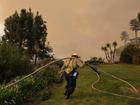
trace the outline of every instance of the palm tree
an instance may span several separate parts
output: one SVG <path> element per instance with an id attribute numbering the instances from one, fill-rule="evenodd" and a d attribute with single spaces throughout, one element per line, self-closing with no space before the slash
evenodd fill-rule
<path id="1" fill-rule="evenodd" d="M 112 44 L 108 43 L 106 45 L 107 49 L 108 47 L 110 51 L 108 51 L 108 55 L 110 62 L 112 62 L 113 54 L 112 47 L 111 49 L 111 45 Z"/>
<path id="2" fill-rule="evenodd" d="M 106 46 L 107 48 L 111 48 L 111 47 L 110 43 L 107 43 Z"/>
<path id="3" fill-rule="evenodd" d="M 115 55 L 116 51 L 117 43 L 115 40 L 112 44 L 114 48 L 113 55 L 113 64 L 114 62 Z"/>
<path id="4" fill-rule="evenodd" d="M 137 16 L 138 22 L 140 22 L 140 11 Z"/>
<path id="5" fill-rule="evenodd" d="M 110 62 L 109 59 L 108 54 L 107 47 L 102 46 L 101 49 L 102 50 L 104 51 L 106 58 L 107 61 Z"/>
<path id="6" fill-rule="evenodd" d="M 124 45 L 126 45 L 126 43 L 128 40 L 129 39 L 129 35 L 126 31 L 122 31 L 121 35 L 120 39 L 121 37 L 121 40 L 124 40 Z"/>
<path id="7" fill-rule="evenodd" d="M 140 29 L 140 22 L 136 19 L 132 19 L 130 22 L 130 26 L 131 30 L 135 32 L 136 45 L 138 45 L 137 38 L 137 33 Z"/>

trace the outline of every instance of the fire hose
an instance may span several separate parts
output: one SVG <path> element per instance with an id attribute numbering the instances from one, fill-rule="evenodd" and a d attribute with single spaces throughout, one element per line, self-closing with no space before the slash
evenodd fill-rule
<path id="1" fill-rule="evenodd" d="M 96 81 L 92 83 L 92 89 L 93 89 L 101 93 L 106 94 L 113 95 L 114 96 L 126 98 L 135 100 L 139 100 L 140 102 L 140 98 L 138 97 L 129 96 L 115 93 L 99 89 L 94 86 L 100 81 L 101 77 L 100 76 L 100 72 L 101 72 L 107 75 L 111 76 L 111 77 L 123 82 L 128 85 L 137 93 L 139 93 L 139 91 L 131 84 L 129 82 L 122 79 L 113 75 L 102 70 L 103 71 L 98 72 L 95 68 L 90 65 L 91 64 L 86 63 L 87 67 L 88 66 L 95 71 L 97 76 L 97 80 Z M 41 71 L 42 69 L 43 71 L 43 68 L 47 67 L 57 62 L 67 59 L 71 59 L 73 57 L 68 57 L 64 58 L 52 61 L 49 63 L 37 69 L 33 72 L 16 81 L 5 86 L 4 89 L 10 87 L 11 87 L 26 79 L 35 74 Z"/>

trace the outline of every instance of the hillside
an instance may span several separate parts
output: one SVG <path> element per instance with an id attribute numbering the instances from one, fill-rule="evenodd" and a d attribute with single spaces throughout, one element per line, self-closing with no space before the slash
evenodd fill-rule
<path id="1" fill-rule="evenodd" d="M 65 100 L 63 94 L 65 83 L 54 88 L 52 94 L 51 99 L 42 102 L 38 105 L 140 105 L 140 100 L 136 100 L 119 97 L 114 96 L 106 94 L 100 93 L 96 91 L 91 88 L 91 84 L 95 81 L 96 81 L 97 77 L 93 71 L 88 67 L 84 67 L 79 70 L 80 74 L 77 81 L 77 87 L 73 95 L 69 100 Z M 139 90 L 140 90 L 140 66 L 134 65 L 101 65 L 98 69 L 99 71 L 103 70 L 130 82 L 133 85 Z M 100 89 L 105 90 L 116 93 L 126 95 L 137 97 L 140 97 L 140 93 L 135 93 L 128 85 L 109 76 L 104 74 L 105 73 L 101 73 L 101 79 L 99 83 L 97 83 L 96 87 Z"/>

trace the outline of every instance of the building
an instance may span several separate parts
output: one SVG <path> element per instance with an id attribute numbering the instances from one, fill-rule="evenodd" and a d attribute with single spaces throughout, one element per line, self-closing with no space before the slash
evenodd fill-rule
<path id="1" fill-rule="evenodd" d="M 129 39 L 128 44 L 136 44 L 136 38 L 132 38 L 134 39 Z M 137 37 L 137 43 L 140 44 L 140 37 Z"/>
<path id="2" fill-rule="evenodd" d="M 130 38 L 125 46 L 121 46 L 118 48 L 117 48 L 114 60 L 115 62 L 119 62 L 120 61 L 120 57 L 121 53 L 127 45 L 132 44 L 136 44 L 136 38 L 132 38 L 131 40 Z M 137 42 L 140 46 L 140 37 L 137 37 Z"/>
<path id="3" fill-rule="evenodd" d="M 114 61 L 117 62 L 121 61 L 120 60 L 120 56 L 122 51 L 124 50 L 125 46 L 120 46 L 122 47 L 117 48 L 115 55 Z"/>

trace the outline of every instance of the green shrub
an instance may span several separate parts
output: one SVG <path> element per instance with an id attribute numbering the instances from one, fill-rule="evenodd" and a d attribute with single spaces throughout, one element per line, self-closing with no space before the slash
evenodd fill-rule
<path id="1" fill-rule="evenodd" d="M 29 77 L 31 78 L 28 78 L 20 82 L 18 86 L 19 90 L 21 96 L 25 99 L 30 96 L 34 93 L 34 89 L 33 91 L 35 85 L 35 81 L 33 77 Z"/>
<path id="2" fill-rule="evenodd" d="M 27 74 L 27 73 L 31 72 L 31 65 L 30 60 L 23 50 L 19 49 L 18 49 L 14 46 L 10 44 L 4 43 L 0 43 L 0 83 L 6 82 L 6 83 L 10 81 L 12 79 L 19 75 Z"/>
<path id="3" fill-rule="evenodd" d="M 91 64 L 96 65 L 105 63 L 103 58 L 93 57 L 90 58 L 90 59 L 85 62 Z"/>
<path id="4" fill-rule="evenodd" d="M 55 71 L 48 69 L 50 70 L 45 70 L 42 75 L 42 78 L 48 82 L 48 84 L 55 82 L 57 79 L 57 75 L 56 77 Z"/>
<path id="5" fill-rule="evenodd" d="M 135 45 L 131 45 L 131 44 L 127 46 L 122 52 L 120 56 L 120 60 L 122 63 L 133 64 L 140 64 L 140 47 L 139 47 Z"/>
<path id="6" fill-rule="evenodd" d="M 2 88 L 2 87 L 1 85 L 0 92 L 0 105 L 18 105 L 18 103 L 21 103 L 20 98 L 18 96 L 18 89 L 16 87 L 4 88 L 6 89 Z"/>
<path id="7" fill-rule="evenodd" d="M 0 105 L 18 105 L 27 101 L 31 97 L 41 90 L 43 90 L 42 99 L 42 100 L 46 100 L 50 98 L 50 92 L 47 86 L 51 83 L 56 81 L 57 79 L 56 71 L 48 69 L 50 70 L 45 70 L 32 76 L 28 78 L 27 78 L 19 83 L 14 87 L 5 89 L 0 89 Z M 19 76 L 16 78 L 17 80 L 23 78 Z"/>
<path id="8" fill-rule="evenodd" d="M 36 92 L 41 90 L 46 87 L 47 83 L 47 81 L 41 78 L 35 78 L 35 84 L 33 90 Z"/>
<path id="9" fill-rule="evenodd" d="M 50 93 L 49 89 L 47 88 L 45 88 L 42 95 L 42 100 L 45 101 L 43 100 L 48 100 L 49 99 L 51 94 Z"/>
<path id="10" fill-rule="evenodd" d="M 37 92 L 41 90 L 46 87 L 47 83 L 47 81 L 39 77 L 32 77 L 34 76 L 31 77 L 26 79 L 19 83 L 18 88 L 19 86 L 19 91 L 22 97 L 24 97 L 24 99 L 26 99 L 31 96 L 35 94 Z"/>

